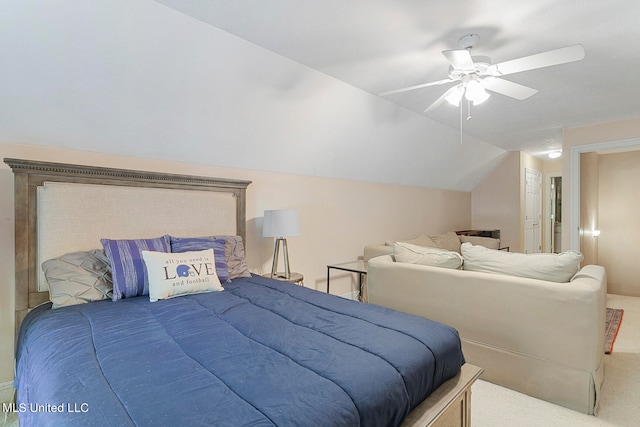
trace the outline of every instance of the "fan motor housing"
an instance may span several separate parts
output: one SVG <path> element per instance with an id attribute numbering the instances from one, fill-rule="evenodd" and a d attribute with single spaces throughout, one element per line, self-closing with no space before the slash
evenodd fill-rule
<path id="1" fill-rule="evenodd" d="M 449 66 L 448 76 L 452 79 L 460 79 L 464 76 L 472 74 L 481 75 L 488 75 L 488 70 L 491 65 L 491 61 L 489 57 L 485 56 L 473 56 L 472 58 L 474 62 L 474 71 L 466 70 L 454 69 L 453 66 Z"/>

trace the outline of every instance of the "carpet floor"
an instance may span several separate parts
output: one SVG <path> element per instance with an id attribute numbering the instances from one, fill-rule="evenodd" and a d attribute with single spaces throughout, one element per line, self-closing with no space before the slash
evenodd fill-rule
<path id="1" fill-rule="evenodd" d="M 629 297 L 609 294 L 607 300 L 607 306 L 624 309 L 624 319 L 618 333 L 612 354 L 604 354 L 605 366 L 605 376 L 601 394 L 597 416 L 589 416 L 482 380 L 478 380 L 472 388 L 472 427 L 551 427 L 555 426 L 560 427 L 634 427 L 639 425 L 640 413 L 639 397 L 640 393 L 640 297 Z"/>

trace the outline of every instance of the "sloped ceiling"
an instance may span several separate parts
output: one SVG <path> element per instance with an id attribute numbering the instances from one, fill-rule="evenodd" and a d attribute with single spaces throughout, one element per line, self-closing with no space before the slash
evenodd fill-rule
<path id="1" fill-rule="evenodd" d="M 466 133 L 461 143 L 459 130 L 413 112 L 327 74 L 152 0 L 51 0 L 47 1 L 5 0 L 0 3 L 0 106 L 0 152 L 4 143 L 34 145 L 181 162 L 188 168 L 191 163 L 296 174 L 468 191 L 496 164 L 505 150 Z M 260 3 L 245 4 L 251 13 Z"/>
<path id="2" fill-rule="evenodd" d="M 464 123 L 464 132 L 507 150 L 517 150 L 539 155 L 561 147 L 561 129 L 640 116 L 640 24 L 640 2 L 633 0 L 606 2 L 599 0 L 570 0 L 506 1 L 502 0 L 452 1 L 435 0 L 387 1 L 324 0 L 320 1 L 271 0 L 156 0 L 174 9 L 375 95 L 384 91 L 446 78 L 448 63 L 440 51 L 459 48 L 458 39 L 473 32 L 481 37 L 474 54 L 489 56 L 496 63 L 578 43 L 584 46 L 587 55 L 582 61 L 508 76 L 510 80 L 537 89 L 538 93 L 527 100 L 518 101 L 495 93 L 485 104 L 472 109 L 472 119 Z M 386 97 L 389 101 L 455 129 L 460 127 L 460 116 L 455 108 L 445 104 L 430 113 L 422 113 L 448 86 L 437 86 Z"/>
<path id="3" fill-rule="evenodd" d="M 619 0 L 614 3 L 590 0 L 519 2 L 491 0 L 474 1 L 236 0 L 49 0 L 7 0 L 0 2 L 0 142 L 53 146 L 123 155 L 242 168 L 470 191 L 506 150 L 520 150 L 539 155 L 560 147 L 562 129 L 640 116 L 640 50 L 638 46 L 640 1 Z M 481 35 L 476 51 L 498 62 L 581 42 L 587 54 L 583 61 L 512 75 L 509 79 L 540 91 L 523 102 L 496 94 L 472 111 L 472 120 L 464 120 L 461 145 L 459 112 L 446 104 L 426 115 L 423 111 L 441 93 L 440 86 L 383 98 L 377 95 L 382 91 L 445 78 L 448 64 L 440 51 L 457 48 L 458 39 L 469 32 Z"/>

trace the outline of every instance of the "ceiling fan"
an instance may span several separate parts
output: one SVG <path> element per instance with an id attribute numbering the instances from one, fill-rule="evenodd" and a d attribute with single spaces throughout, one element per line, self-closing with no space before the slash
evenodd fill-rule
<path id="1" fill-rule="evenodd" d="M 577 61 L 583 59 L 585 55 L 584 47 L 578 44 L 495 64 L 491 64 L 490 58 L 483 56 L 471 56 L 471 50 L 480 38 L 475 34 L 470 34 L 462 37 L 459 42 L 462 49 L 442 51 L 450 63 L 448 78 L 444 79 L 380 93 L 380 97 L 427 87 L 456 82 L 459 83 L 450 88 L 427 108 L 425 112 L 433 110 L 446 101 L 455 106 L 459 106 L 463 96 L 475 106 L 480 104 L 490 97 L 487 90 L 520 100 L 523 100 L 535 94 L 538 90 L 500 78 L 507 75 Z"/>

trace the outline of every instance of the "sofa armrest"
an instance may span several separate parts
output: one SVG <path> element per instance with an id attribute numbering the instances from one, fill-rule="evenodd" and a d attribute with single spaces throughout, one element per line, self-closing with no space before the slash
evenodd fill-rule
<path id="1" fill-rule="evenodd" d="M 363 258 L 366 263 L 372 258 L 384 255 L 390 255 L 393 253 L 393 249 L 391 246 L 383 245 L 366 245 L 364 248 L 364 254 Z"/>

